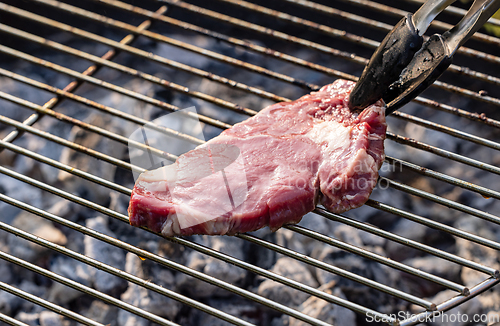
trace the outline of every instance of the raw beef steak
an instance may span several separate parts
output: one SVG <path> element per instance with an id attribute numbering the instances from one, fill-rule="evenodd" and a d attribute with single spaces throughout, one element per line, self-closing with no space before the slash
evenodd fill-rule
<path id="1" fill-rule="evenodd" d="M 316 204 L 321 204 L 331 211 L 337 213 L 361 206 L 365 203 L 376 184 L 380 167 L 384 158 L 383 144 L 386 130 L 385 107 L 381 101 L 370 106 L 359 114 L 349 112 L 347 101 L 354 82 L 339 80 L 295 101 L 275 104 L 264 109 L 255 116 L 224 131 L 217 137 L 178 158 L 174 164 L 142 173 L 134 187 L 129 206 L 130 223 L 135 226 L 143 226 L 167 236 L 200 234 L 219 235 L 253 231 L 268 225 L 273 231 L 285 224 L 298 223 L 304 214 L 313 210 Z"/>

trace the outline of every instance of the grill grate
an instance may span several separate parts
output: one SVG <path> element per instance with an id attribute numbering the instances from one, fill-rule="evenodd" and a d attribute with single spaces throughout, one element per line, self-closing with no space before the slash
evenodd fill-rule
<path id="1" fill-rule="evenodd" d="M 0 2 L 0 15 L 12 19 L 0 20 L 0 30 L 10 43 L 0 43 L 0 52 L 5 58 L 12 57 L 30 69 L 11 69 L 9 64 L 0 64 L 0 82 L 21 84 L 53 98 L 41 102 L 6 91 L 0 91 L 0 100 L 30 112 L 28 117 L 0 115 L 0 125 L 10 131 L 0 141 L 0 157 L 8 153 L 39 162 L 96 184 L 124 197 L 131 196 L 130 184 L 99 176 L 91 170 L 70 165 L 23 145 L 23 135 L 40 138 L 97 159 L 104 164 L 136 172 L 145 171 L 127 160 L 64 138 L 42 124 L 50 117 L 123 145 L 150 151 L 171 161 L 176 159 L 175 155 L 138 142 L 132 142 L 124 135 L 89 122 L 74 112 L 59 110 L 63 105 L 83 105 L 91 110 L 141 126 L 149 122 L 139 114 L 101 103 L 93 98 L 95 93 L 106 92 L 169 112 L 179 111 L 181 107 L 132 87 L 113 82 L 103 71 L 160 87 L 216 108 L 191 115 L 218 132 L 229 127 L 236 121 L 255 114 L 261 105 L 238 105 L 239 100 L 250 96 L 260 103 L 279 102 L 319 88 L 323 81 L 338 78 L 355 80 L 371 51 L 378 46 L 377 37 L 392 29 L 392 21 L 411 11 L 416 1 L 405 1 L 398 5 L 411 9 L 404 10 L 371 1 L 345 0 L 334 3 L 338 8 L 303 0 L 277 0 L 265 5 L 236 0 L 223 0 L 203 5 L 212 9 L 177 0 L 150 1 L 138 5 L 112 0 L 88 1 L 73 4 L 52 0 L 31 0 L 26 5 Z M 445 95 L 460 97 L 459 106 L 471 103 L 481 111 L 494 112 L 500 105 L 500 99 L 472 89 L 498 89 L 500 79 L 494 76 L 500 62 L 500 57 L 483 51 L 500 45 L 500 39 L 477 32 L 470 48 L 460 48 L 458 61 L 430 90 L 413 102 L 419 109 L 413 114 L 398 112 L 387 122 L 407 126 L 418 126 L 426 131 L 435 131 L 488 149 L 490 154 L 474 157 L 475 152 L 448 148 L 399 135 L 400 130 L 387 132 L 387 143 L 394 144 L 395 152 L 387 156 L 385 167 L 401 167 L 401 172 L 381 177 L 388 189 L 376 189 L 362 212 L 368 211 L 408 220 L 462 240 L 496 250 L 500 249 L 498 239 L 460 229 L 452 223 L 422 213 L 416 206 L 431 203 L 490 222 L 493 229 L 500 224 L 500 218 L 494 210 L 500 197 L 500 192 L 470 177 L 476 170 L 494 180 L 500 171 L 494 159 L 500 144 L 488 137 L 437 123 L 429 111 L 443 113 L 439 117 L 461 118 L 480 129 L 491 128 L 490 135 L 498 134 L 499 120 L 452 106 Z M 317 246 L 327 245 L 402 272 L 420 282 L 428 282 L 454 292 L 443 301 L 437 302 L 306 255 L 295 249 L 256 234 L 240 234 L 235 237 L 243 244 L 251 244 L 303 263 L 310 268 L 334 274 L 403 301 L 408 308 L 412 303 L 420 308 L 418 315 L 404 320 L 314 287 L 199 243 L 196 238 L 173 238 L 168 241 L 259 276 L 359 313 L 358 322 L 369 314 L 394 325 L 413 325 L 423 318 L 452 308 L 491 288 L 499 282 L 498 263 L 480 263 L 449 250 L 424 243 L 371 224 L 355 215 L 337 215 L 318 207 L 314 213 L 334 223 L 348 226 L 418 251 L 422 255 L 434 256 L 483 274 L 480 282 L 466 284 L 437 275 L 301 225 L 290 225 L 276 232 L 300 235 Z M 121 239 L 109 236 L 7 194 L 0 193 L 0 201 L 168 268 L 237 295 L 254 305 L 266 307 L 276 315 L 283 314 L 313 325 L 329 324 L 298 309 L 255 293 L 253 289 L 219 279 Z M 0 221 L 1 230 L 98 269 L 235 325 L 253 325 L 248 320 L 214 307 L 187 294 L 170 289 L 80 253 L 69 246 L 63 246 L 41 238 L 7 222 Z M 14 264 L 160 325 L 176 325 L 182 321 L 175 322 L 57 273 L 44 266 L 17 257 L 0 248 L 0 259 Z M 37 189 L 128 224 L 126 215 L 99 202 L 74 193 L 59 183 L 26 175 L 4 164 L 0 169 L 0 177 L 16 180 Z M 103 325 L 77 312 L 1 281 L 0 289 L 85 325 Z M 427 181 L 436 179 L 451 189 L 462 189 L 483 196 L 486 204 L 463 203 L 415 186 L 408 174 L 416 175 Z M 166 45 L 212 62 L 206 69 L 145 49 L 145 39 L 157 46 Z M 421 155 L 441 156 L 446 165 L 461 167 L 465 172 L 458 177 L 442 167 L 418 164 L 398 154 L 398 143 L 405 150 L 413 149 Z M 218 51 L 179 40 L 170 28 L 181 29 L 204 39 L 221 41 L 229 47 Z M 129 57 L 160 65 L 162 69 L 183 73 L 175 82 L 162 74 L 144 72 L 127 64 Z M 181 85 L 190 78 L 209 81 L 229 92 L 231 96 L 209 95 L 209 91 Z M 29 71 L 36 68 L 73 80 L 64 87 L 36 80 Z M 228 69 L 234 69 L 262 77 L 263 82 L 254 83 L 250 77 L 246 83 L 223 76 Z M 383 195 L 394 190 L 408 196 L 414 209 L 400 208 Z M 92 54 L 89 47 L 78 49 L 73 42 L 76 38 L 100 48 L 112 48 L 102 56 Z M 172 129 L 157 126 L 158 131 L 200 145 L 199 140 Z M 269 69 L 254 59 L 255 54 L 287 66 L 283 69 Z M 36 28 L 20 27 L 13 21 L 20 20 L 53 31 L 45 37 L 38 35 Z M 353 8 L 389 16 L 374 20 L 349 12 Z M 343 20 L 353 32 L 328 26 L 325 17 Z M 11 325 L 27 325 L 6 313 L 0 313 L 0 320 Z M 68 61 L 70 57 L 80 63 L 94 64 L 81 73 Z M 146 20 L 136 26 L 119 18 L 120 14 Z M 321 55 L 327 55 L 330 61 L 347 62 L 334 68 L 324 64 Z M 231 27 L 226 34 L 219 32 L 213 21 Z M 435 21 L 434 26 L 439 30 L 451 28 L 449 23 Z M 474 68 L 458 65 L 472 59 L 480 61 Z M 255 18 L 239 19 L 236 13 L 241 10 Z M 236 115 L 222 118 L 219 113 L 231 111 Z M 357 48 L 366 55 L 355 55 L 349 47 Z M 281 53 L 267 44 L 276 44 L 284 49 Z M 247 50 L 244 54 L 234 55 L 235 48 Z M 301 58 L 304 52 L 319 61 Z M 297 28 L 309 30 L 294 37 Z M 462 14 L 461 9 L 455 8 L 449 12 Z M 325 35 L 335 42 L 322 42 Z M 491 23 L 500 26 L 500 22 L 492 18 Z M 305 18 L 297 17 L 303 10 Z M 257 41 L 244 40 L 248 36 Z"/>

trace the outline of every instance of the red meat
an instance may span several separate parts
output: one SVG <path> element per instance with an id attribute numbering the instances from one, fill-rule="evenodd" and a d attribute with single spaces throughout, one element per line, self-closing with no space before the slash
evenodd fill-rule
<path id="1" fill-rule="evenodd" d="M 333 212 L 340 213 L 364 204 L 377 183 L 378 171 L 384 158 L 385 120 L 385 107 L 381 101 L 365 109 L 361 114 L 351 113 L 347 104 L 349 94 L 355 83 L 343 80 L 337 81 L 295 101 L 275 104 L 264 109 L 255 116 L 224 131 L 217 137 L 178 158 L 174 164 L 144 173 L 138 178 L 131 197 L 129 209 L 130 223 L 135 226 L 143 226 L 167 236 L 199 234 L 220 235 L 253 231 L 268 225 L 273 231 L 285 224 L 298 223 L 304 214 L 313 210 L 318 203 Z"/>

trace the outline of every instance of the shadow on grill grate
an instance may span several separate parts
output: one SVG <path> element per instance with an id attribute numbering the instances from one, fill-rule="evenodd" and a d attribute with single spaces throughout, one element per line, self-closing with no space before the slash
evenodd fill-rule
<path id="1" fill-rule="evenodd" d="M 481 325 L 500 321 L 499 279 L 500 215 L 499 97 L 500 74 L 499 38 L 479 32 L 460 50 L 454 64 L 429 90 L 389 118 L 385 162 L 380 171 L 380 181 L 366 205 L 338 216 L 318 207 L 297 225 L 287 226 L 273 233 L 266 229 L 230 237 L 207 237 L 163 238 L 148 231 L 129 226 L 126 209 L 134 182 L 132 171 L 139 173 L 145 169 L 134 164 L 127 147 L 148 151 L 170 162 L 187 149 L 164 151 L 154 145 L 128 141 L 132 131 L 165 114 L 194 106 L 205 136 L 210 138 L 272 103 L 293 100 L 338 78 L 355 80 L 379 42 L 405 12 L 413 12 L 422 1 L 408 0 L 396 3 L 350 0 L 318 3 L 304 0 L 241 1 L 237 0 L 201 1 L 74 1 L 32 0 L 0 2 L 0 240 L 0 320 L 11 325 L 222 325 L 337 325 L 413 324 Z M 464 10 L 456 7 L 448 9 L 430 30 L 441 33 L 457 22 Z M 164 133 L 197 146 L 201 141 L 183 133 L 180 128 L 157 127 Z M 489 21 L 500 29 L 498 19 Z"/>

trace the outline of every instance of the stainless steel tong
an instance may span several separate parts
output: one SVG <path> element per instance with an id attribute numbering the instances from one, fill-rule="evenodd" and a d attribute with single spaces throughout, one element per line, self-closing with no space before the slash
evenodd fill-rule
<path id="1" fill-rule="evenodd" d="M 435 34 L 423 44 L 423 35 L 437 15 L 456 0 L 428 0 L 413 14 L 407 14 L 384 39 L 371 58 L 350 95 L 349 104 L 351 110 L 361 110 L 382 98 L 387 104 L 386 115 L 390 114 L 414 98 L 434 82 L 451 64 L 454 53 L 500 8 L 500 0 L 475 0 L 467 13 L 458 24 L 441 35 Z"/>

